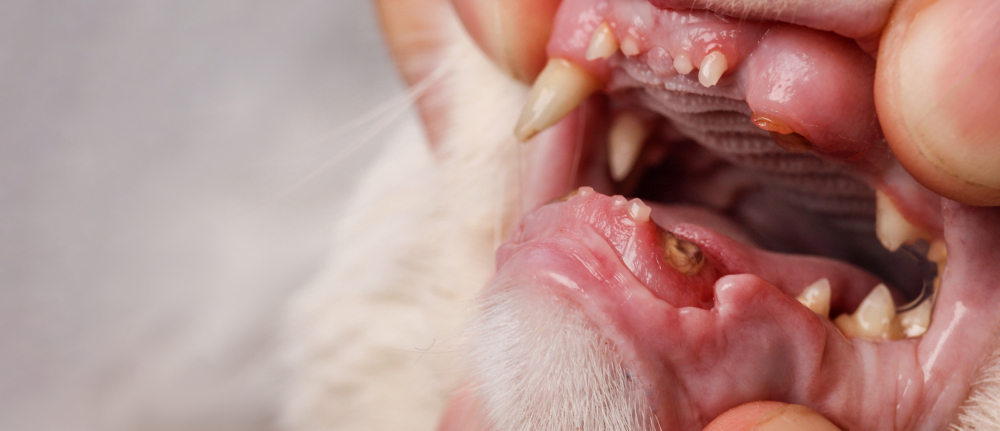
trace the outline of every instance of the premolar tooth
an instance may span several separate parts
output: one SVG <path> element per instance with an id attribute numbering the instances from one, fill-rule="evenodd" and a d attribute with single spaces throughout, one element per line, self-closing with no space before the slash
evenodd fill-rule
<path id="1" fill-rule="evenodd" d="M 874 339 L 900 339 L 903 335 L 896 315 L 894 302 L 888 288 L 883 284 L 879 284 L 862 302 L 853 315 L 844 314 L 837 317 L 834 322 L 844 335 L 850 338 L 855 337 Z"/>
<path id="2" fill-rule="evenodd" d="M 691 60 L 687 54 L 683 52 L 674 57 L 673 64 L 674 67 L 677 72 L 682 75 L 686 75 L 694 70 L 694 66 Z"/>
<path id="3" fill-rule="evenodd" d="M 910 310 L 903 312 L 898 315 L 898 319 L 904 335 L 909 338 L 920 336 L 924 334 L 928 328 L 930 323 L 934 302 L 932 298 L 924 301 L 916 307 Z"/>
<path id="4" fill-rule="evenodd" d="M 825 317 L 829 316 L 831 297 L 831 286 L 828 279 L 822 278 L 808 286 L 797 296 L 797 300 L 817 314 Z"/>
<path id="5" fill-rule="evenodd" d="M 627 209 L 629 215 L 635 222 L 645 222 L 649 221 L 651 210 L 652 209 L 640 199 L 634 198 L 628 202 Z"/>
<path id="6" fill-rule="evenodd" d="M 591 38 L 585 57 L 587 60 L 606 59 L 610 58 L 619 48 L 619 44 L 617 39 L 610 27 L 606 22 L 602 22 L 595 30 Z"/>
<path id="7" fill-rule="evenodd" d="M 567 60 L 558 58 L 551 58 L 534 84 L 529 94 L 528 101 L 518 120 L 515 130 L 516 137 L 523 142 L 562 119 L 566 115 L 575 108 L 602 85 L 601 81 L 579 66 Z"/>
<path id="8" fill-rule="evenodd" d="M 691 242 L 677 237 L 671 233 L 664 231 L 662 236 L 664 244 L 664 257 L 669 265 L 683 274 L 691 276 L 698 273 L 704 264 L 704 255 L 700 248 L 695 244 Z"/>
<path id="9" fill-rule="evenodd" d="M 638 42 L 632 35 L 628 35 L 621 41 L 621 49 L 622 53 L 626 55 L 631 57 L 639 54 L 640 50 L 638 46 Z"/>
<path id="10" fill-rule="evenodd" d="M 699 82 L 706 87 L 711 87 L 717 84 L 719 80 L 728 68 L 728 62 L 723 53 L 719 51 L 713 51 L 704 57 L 699 70 Z"/>
<path id="11" fill-rule="evenodd" d="M 633 168 L 643 146 L 651 131 L 647 123 L 634 113 L 626 111 L 617 115 L 612 122 L 609 133 L 608 150 L 609 166 L 612 179 L 617 182 L 622 181 Z"/>
<path id="12" fill-rule="evenodd" d="M 896 251 L 904 244 L 911 244 L 920 239 L 926 239 L 930 236 L 923 230 L 915 226 L 904 217 L 888 195 L 880 190 L 876 190 L 876 204 L 877 208 L 876 219 L 876 235 L 885 248 L 890 251 Z"/>

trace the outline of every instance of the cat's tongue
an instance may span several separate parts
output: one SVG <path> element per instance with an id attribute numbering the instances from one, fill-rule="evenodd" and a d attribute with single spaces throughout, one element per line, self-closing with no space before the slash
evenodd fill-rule
<path id="1" fill-rule="evenodd" d="M 730 238 L 742 236 L 740 230 L 716 215 L 689 208 L 649 207 L 639 201 L 605 196 L 584 187 L 566 199 L 544 206 L 526 217 L 518 230 L 498 251 L 498 275 L 484 296 L 520 289 L 540 303 L 554 300 L 582 310 L 587 322 L 606 341 L 635 392 L 665 429 L 699 429 L 730 407 L 757 400 L 774 400 L 810 406 L 846 429 L 937 429 L 951 421 L 978 361 L 958 361 L 944 366 L 939 358 L 955 356 L 954 346 L 963 346 L 981 356 L 988 342 L 971 317 L 995 329 L 997 313 L 982 304 L 995 302 L 995 292 L 978 289 L 973 303 L 968 292 L 948 291 L 937 301 L 949 316 L 938 317 L 924 338 L 891 341 L 847 339 L 827 317 L 819 315 L 796 299 L 804 288 L 823 278 L 829 280 L 832 312 L 853 311 L 879 280 L 858 268 L 829 259 L 771 253 Z M 952 256 L 965 261 L 964 276 L 948 270 L 943 285 L 962 279 L 977 285 L 1000 282 L 979 255 L 986 251 L 996 258 L 1000 243 L 997 239 L 976 239 L 962 233 L 1000 219 L 994 211 L 954 207 L 946 211 L 946 222 L 957 227 L 949 242 L 961 236 L 976 256 Z M 694 218 L 714 229 L 685 222 Z"/>

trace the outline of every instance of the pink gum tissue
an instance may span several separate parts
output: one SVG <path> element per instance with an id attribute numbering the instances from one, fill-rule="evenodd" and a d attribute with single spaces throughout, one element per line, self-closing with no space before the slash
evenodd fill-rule
<path id="1" fill-rule="evenodd" d="M 629 40 L 630 55 L 642 55 L 657 47 L 664 51 L 655 53 L 661 58 L 665 53 L 673 59 L 683 54 L 689 59 L 696 69 L 710 52 L 719 51 L 725 55 L 730 70 L 735 69 L 751 51 L 768 27 L 756 21 L 741 21 L 737 19 L 726 19 L 706 11 L 677 11 L 657 9 L 646 0 L 631 0 L 616 2 L 605 0 L 567 0 L 562 3 L 556 17 L 551 38 L 547 49 L 550 57 L 567 59 L 576 63 L 600 78 L 606 78 L 610 70 L 606 61 L 602 59 L 587 61 L 585 55 L 594 30 L 603 22 L 608 24 L 619 41 Z M 631 50 L 633 41 L 638 54 Z"/>
<path id="2" fill-rule="evenodd" d="M 799 151 L 813 150 L 823 155 L 856 165 L 869 172 L 880 171 L 877 160 L 885 159 L 886 149 L 876 115 L 873 97 L 874 60 L 851 40 L 838 35 L 789 24 L 749 21 L 723 17 L 704 11 L 676 11 L 656 8 L 646 0 L 565 0 L 556 15 L 552 36 L 547 47 L 550 58 L 567 58 L 602 80 L 608 78 L 612 67 L 606 59 L 586 60 L 585 55 L 595 29 L 605 22 L 619 41 L 634 42 L 639 61 L 643 61 L 656 73 L 667 75 L 678 73 L 676 59 L 682 55 L 693 64 L 695 74 L 707 55 L 717 51 L 725 56 L 727 71 L 722 75 L 734 77 L 721 84 L 736 86 L 747 102 L 759 127 L 787 137 L 784 141 L 801 143 Z"/>

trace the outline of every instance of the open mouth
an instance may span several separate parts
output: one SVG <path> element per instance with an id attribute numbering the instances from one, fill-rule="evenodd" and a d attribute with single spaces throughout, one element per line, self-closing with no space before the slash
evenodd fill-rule
<path id="1" fill-rule="evenodd" d="M 497 254 L 498 274 L 481 296 L 471 355 L 476 402 L 491 429 L 635 429 L 698 430 L 727 409 L 756 400 L 772 400 L 810 406 L 844 429 L 945 429 L 969 406 L 984 368 L 990 366 L 1000 314 L 997 302 L 1000 215 L 994 209 L 969 207 L 942 198 L 919 185 L 896 163 L 881 134 L 872 96 L 874 61 L 857 43 L 836 34 L 790 24 L 736 19 L 704 11 L 660 9 L 645 0 L 565 0 L 556 17 L 547 66 L 533 88 L 516 133 L 545 156 L 529 166 L 527 192 L 538 201 L 566 195 L 529 213 Z"/>

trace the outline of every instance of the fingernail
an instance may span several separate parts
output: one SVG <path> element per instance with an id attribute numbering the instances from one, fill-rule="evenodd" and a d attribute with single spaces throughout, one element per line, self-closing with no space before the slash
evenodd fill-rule
<path id="1" fill-rule="evenodd" d="M 940 0 L 917 12 L 906 31 L 899 58 L 900 114 L 920 154 L 938 168 L 964 182 L 1000 191 L 1000 30 L 1000 3 L 995 0 Z"/>
<path id="2" fill-rule="evenodd" d="M 757 423 L 752 429 L 757 431 L 840 431 L 840 429 L 820 414 L 804 406 L 790 404 L 775 409 L 763 415 Z"/>

